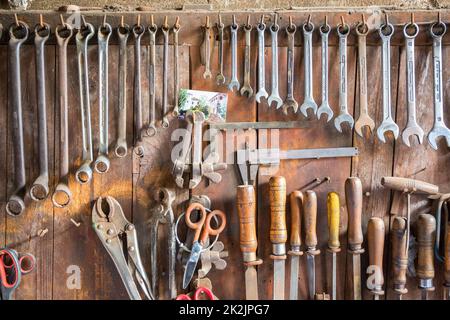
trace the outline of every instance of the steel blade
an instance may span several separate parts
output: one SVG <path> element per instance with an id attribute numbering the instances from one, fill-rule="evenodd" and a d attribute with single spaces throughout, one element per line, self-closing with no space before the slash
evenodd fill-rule
<path id="1" fill-rule="evenodd" d="M 353 282 L 353 294 L 354 300 L 361 300 L 361 273 L 360 258 L 360 254 L 353 254 Z"/>
<path id="2" fill-rule="evenodd" d="M 299 256 L 295 255 L 293 255 L 292 254 L 290 264 L 291 262 L 290 281 L 290 300 L 297 300 L 298 298 L 298 283 L 299 263 Z"/>
<path id="3" fill-rule="evenodd" d="M 276 300 L 284 300 L 285 282 L 285 260 L 279 259 L 281 260 L 274 260 L 274 274 L 273 295 L 273 299 Z"/>
<path id="4" fill-rule="evenodd" d="M 253 266 L 248 266 L 245 272 L 246 297 L 246 300 L 257 300 L 259 299 L 258 295 L 257 276 L 257 271 L 255 267 Z"/>
<path id="5" fill-rule="evenodd" d="M 191 254 L 187 263 L 186 264 L 184 273 L 183 278 L 183 289 L 187 288 L 192 278 L 196 268 L 200 255 L 202 248 L 202 246 L 197 242 L 195 242 L 191 250 Z"/>
<path id="6" fill-rule="evenodd" d="M 446 288 L 444 289 L 446 293 L 445 295 L 446 299 L 445 297 L 446 300 L 450 300 L 450 288 Z"/>
<path id="7" fill-rule="evenodd" d="M 337 283 L 336 285 L 337 280 L 337 276 L 336 258 L 336 252 L 333 252 L 332 255 L 332 296 L 332 300 L 336 300 L 336 291 Z"/>
<path id="8" fill-rule="evenodd" d="M 424 289 L 422 289 L 421 292 L 421 299 L 424 300 L 428 300 L 428 290 Z"/>
<path id="9" fill-rule="evenodd" d="M 307 268 L 308 284 L 309 296 L 310 300 L 314 300 L 315 296 L 315 256 L 311 254 L 307 254 Z"/>

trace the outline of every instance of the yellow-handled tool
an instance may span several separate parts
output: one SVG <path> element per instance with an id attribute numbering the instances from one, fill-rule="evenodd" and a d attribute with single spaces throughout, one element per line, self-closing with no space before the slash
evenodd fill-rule
<path id="1" fill-rule="evenodd" d="M 335 192 L 330 192 L 327 197 L 328 225 L 329 232 L 328 249 L 332 256 L 332 282 L 331 299 L 336 301 L 336 292 L 337 266 L 336 255 L 340 250 L 339 234 L 340 216 L 340 208 L 339 195 Z"/>

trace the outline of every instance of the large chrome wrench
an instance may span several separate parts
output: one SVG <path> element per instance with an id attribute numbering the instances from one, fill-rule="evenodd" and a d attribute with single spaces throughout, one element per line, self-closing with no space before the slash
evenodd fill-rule
<path id="1" fill-rule="evenodd" d="M 29 193 L 31 198 L 36 201 L 44 200 L 49 195 L 49 179 L 48 164 L 47 121 L 45 77 L 45 44 L 49 37 L 51 32 L 50 26 L 45 23 L 35 25 L 35 37 L 36 67 L 37 96 L 38 116 L 39 156 L 39 161 L 40 173 L 38 178 L 34 182 L 30 189 Z"/>
<path id="2" fill-rule="evenodd" d="M 271 38 L 272 60 L 271 84 L 271 94 L 268 99 L 269 108 L 273 101 L 276 103 L 276 108 L 278 109 L 282 106 L 283 102 L 279 94 L 279 83 L 278 74 L 279 70 L 278 65 L 278 32 L 280 28 L 277 22 L 278 16 L 279 15 L 275 14 L 274 21 L 270 28 Z"/>
<path id="3" fill-rule="evenodd" d="M 351 130 L 354 124 L 354 120 L 348 111 L 347 92 L 348 88 L 347 77 L 347 37 L 350 32 L 350 28 L 347 24 L 343 23 L 337 27 L 337 31 L 339 38 L 339 61 L 340 71 L 339 94 L 339 114 L 334 120 L 334 125 L 338 132 L 342 133 L 342 124 L 347 123 Z"/>
<path id="4" fill-rule="evenodd" d="M 148 73 L 149 79 L 149 125 L 146 131 L 148 136 L 152 136 L 156 135 L 157 131 L 156 124 L 156 98 L 155 85 L 156 87 L 155 78 L 156 51 L 156 35 L 158 27 L 154 22 L 148 26 L 149 36 L 150 36 L 149 49 L 149 68 Z"/>
<path id="5" fill-rule="evenodd" d="M 294 113 L 296 113 L 298 109 L 298 104 L 294 97 L 294 63 L 295 47 L 294 47 L 296 27 L 295 24 L 290 23 L 286 28 L 286 32 L 288 37 L 287 60 L 287 95 L 284 102 L 282 106 L 283 110 L 283 113 L 287 115 L 289 107 L 293 109 Z"/>
<path id="6" fill-rule="evenodd" d="M 134 72 L 134 112 L 135 138 L 135 144 L 142 139 L 142 127 L 143 123 L 142 114 L 142 96 L 141 87 L 142 89 L 141 80 L 141 39 L 145 32 L 145 28 L 139 24 L 137 24 L 132 27 L 132 32 L 134 36 L 135 40 L 134 49 L 135 49 L 134 54 L 135 55 L 134 59 L 135 63 Z"/>
<path id="7" fill-rule="evenodd" d="M 98 39 L 98 46 L 99 50 L 98 54 L 99 70 L 99 132 L 99 147 L 97 159 L 95 160 L 94 167 L 98 173 L 104 173 L 108 171 L 110 166 L 110 161 L 108 157 L 108 121 L 109 123 L 108 114 L 109 110 L 108 89 L 108 47 L 109 39 L 112 33 L 112 29 L 110 24 L 104 22 L 99 28 L 97 33 Z"/>
<path id="8" fill-rule="evenodd" d="M 60 117 L 60 138 L 59 161 L 59 181 L 52 195 L 52 201 L 55 206 L 61 208 L 66 206 L 70 203 L 72 195 L 68 186 L 69 168 L 69 163 L 68 110 L 68 96 L 67 73 L 67 46 L 69 41 L 73 34 L 73 29 L 69 24 L 65 23 L 57 26 L 55 31 L 58 47 L 58 80 L 59 86 L 58 90 Z"/>
<path id="9" fill-rule="evenodd" d="M 235 20 L 235 16 L 233 16 L 233 22 L 230 26 L 231 40 L 231 80 L 228 86 L 229 91 L 233 91 L 235 88 L 238 92 L 240 88 L 240 84 L 237 75 L 237 32 L 239 28 L 239 27 Z"/>
<path id="10" fill-rule="evenodd" d="M 387 22 L 381 26 L 379 30 L 379 33 L 382 40 L 382 68 L 383 76 L 382 80 L 383 94 L 383 120 L 381 124 L 377 130 L 377 135 L 379 140 L 384 143 L 386 142 L 384 134 L 389 131 L 393 132 L 394 139 L 397 139 L 399 132 L 399 128 L 392 118 L 391 97 L 391 83 L 390 70 L 391 66 L 390 61 L 390 39 L 394 32 L 394 26 L 388 22 Z"/>
<path id="11" fill-rule="evenodd" d="M 402 133 L 402 139 L 404 144 L 410 147 L 410 136 L 416 136 L 420 145 L 423 141 L 424 132 L 417 122 L 416 117 L 416 107 L 415 84 L 415 73 L 414 40 L 419 32 L 419 26 L 415 23 L 409 23 L 404 26 L 403 32 L 405 37 L 406 57 L 407 83 L 407 112 L 408 118 L 406 126 Z M 407 31 L 411 28 L 415 29 L 412 35 Z"/>
<path id="12" fill-rule="evenodd" d="M 327 123 L 333 118 L 333 111 L 329 104 L 328 91 L 328 59 L 329 61 L 328 52 L 328 39 L 331 28 L 325 20 L 325 23 L 319 27 L 321 38 L 321 56 L 322 66 L 321 87 L 322 85 L 321 92 L 322 100 L 321 104 L 316 113 L 317 119 L 321 119 L 320 118 L 322 114 L 327 114 Z"/>
<path id="13" fill-rule="evenodd" d="M 88 41 L 93 37 L 95 30 L 92 24 L 86 22 L 81 28 L 76 35 L 76 40 L 78 63 L 79 84 L 80 104 L 82 131 L 82 164 L 76 172 L 75 177 L 78 182 L 82 184 L 88 183 L 91 179 L 92 175 L 92 169 L 89 167 L 93 160 L 92 138 L 91 125 L 90 103 L 89 92 L 88 61 Z"/>
<path id="14" fill-rule="evenodd" d="M 168 79 L 169 57 L 169 30 L 170 32 L 169 26 L 163 25 L 161 29 L 162 31 L 164 40 L 163 45 L 163 82 L 162 105 L 162 128 L 169 128 L 168 109 Z"/>
<path id="15" fill-rule="evenodd" d="M 309 21 L 303 24 L 303 29 L 304 45 L 303 43 L 304 51 L 304 75 L 305 79 L 304 84 L 304 95 L 305 95 L 303 104 L 300 106 L 300 110 L 304 117 L 308 117 L 308 110 L 311 109 L 314 115 L 317 113 L 317 108 L 318 108 L 313 96 L 313 73 L 312 50 L 312 35 L 314 28 L 314 26 L 312 22 Z"/>
<path id="16" fill-rule="evenodd" d="M 253 90 L 251 86 L 251 35 L 252 25 L 247 21 L 243 28 L 245 33 L 245 40 L 244 63 L 244 81 L 243 85 L 240 90 L 240 94 L 244 96 L 245 94 L 250 99 L 253 95 Z"/>
<path id="17" fill-rule="evenodd" d="M 261 103 L 261 99 L 262 97 L 266 99 L 268 98 L 268 94 L 265 88 L 265 41 L 264 36 L 266 25 L 264 22 L 264 15 L 262 15 L 261 20 L 259 24 L 257 24 L 258 40 L 258 91 L 255 96 L 255 100 L 259 103 Z"/>
<path id="18" fill-rule="evenodd" d="M 431 26 L 430 31 L 433 41 L 433 56 L 434 88 L 434 124 L 432 129 L 428 134 L 428 141 L 432 148 L 436 150 L 438 149 L 437 142 L 437 138 L 444 137 L 448 147 L 450 147 L 450 131 L 444 122 L 443 105 L 443 93 L 442 70 L 443 66 L 442 61 L 442 38 L 446 31 L 446 26 L 441 20 Z M 434 29 L 439 27 L 441 28 L 441 32 L 434 32 Z"/>
<path id="19" fill-rule="evenodd" d="M 25 163 L 24 152 L 23 129 L 21 89 L 20 50 L 22 45 L 28 37 L 29 29 L 27 25 L 22 21 L 18 21 L 18 25 L 14 22 L 9 28 L 9 33 L 10 37 L 9 44 L 9 51 L 8 55 L 10 79 L 9 91 L 12 114 L 12 135 L 14 151 L 14 190 L 6 205 L 6 210 L 8 214 L 15 216 L 19 215 L 24 211 L 25 207 L 24 199 L 26 184 Z"/>
<path id="20" fill-rule="evenodd" d="M 178 34 L 181 27 L 179 23 L 179 20 L 177 16 L 177 19 L 172 29 L 173 37 L 173 56 L 174 62 L 173 60 L 174 68 L 174 108 L 173 113 L 176 117 L 179 113 L 179 59 L 179 38 Z"/>

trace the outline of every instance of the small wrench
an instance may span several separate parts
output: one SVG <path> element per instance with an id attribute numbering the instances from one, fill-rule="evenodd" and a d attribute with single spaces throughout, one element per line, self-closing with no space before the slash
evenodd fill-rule
<path id="1" fill-rule="evenodd" d="M 168 76 L 169 60 L 168 62 L 169 54 L 169 32 L 170 30 L 166 23 L 161 27 L 163 35 L 164 40 L 163 45 L 163 85 L 162 108 L 162 128 L 169 128 L 168 109 Z"/>
<path id="2" fill-rule="evenodd" d="M 21 45 L 27 40 L 29 32 L 28 26 L 23 21 L 18 21 L 18 25 L 14 22 L 9 28 L 9 33 L 10 37 L 9 44 L 9 70 L 11 78 L 10 93 L 12 116 L 12 133 L 14 152 L 14 191 L 7 201 L 6 208 L 7 213 L 14 216 L 20 215 L 25 209 L 25 205 L 24 200 L 26 184 L 25 163 L 24 152 L 23 129 L 21 87 L 21 68 L 20 53 Z"/>
<path id="3" fill-rule="evenodd" d="M 446 31 L 446 24 L 439 20 L 438 22 L 433 24 L 430 29 L 430 32 L 433 39 L 433 54 L 434 86 L 434 122 L 432 130 L 428 134 L 428 141 L 432 148 L 436 150 L 438 149 L 437 142 L 437 138 L 444 137 L 446 141 L 447 147 L 450 147 L 450 131 L 444 122 L 443 105 L 442 63 L 442 38 Z M 441 31 L 435 32 L 433 28 L 441 28 Z"/>
<path id="4" fill-rule="evenodd" d="M 179 113 L 179 104 L 178 106 L 179 100 L 179 46 L 179 38 L 178 34 L 180 29 L 179 19 L 177 16 L 177 19 L 172 29 L 173 35 L 173 42 L 174 74 L 174 108 L 173 113 L 176 117 Z"/>
<path id="5" fill-rule="evenodd" d="M 202 178 L 202 128 L 205 121 L 205 117 L 202 111 L 196 111 L 192 113 L 193 123 L 193 137 L 192 148 L 193 152 L 192 159 L 192 176 L 189 182 L 189 189 L 195 188 L 200 182 Z"/>
<path id="6" fill-rule="evenodd" d="M 150 106 L 149 115 L 149 125 L 146 131 L 147 135 L 151 137 L 156 135 L 157 131 L 156 124 L 156 103 L 155 80 L 155 75 L 156 53 L 156 34 L 158 28 L 156 24 L 152 21 L 148 28 L 149 33 L 150 37 L 149 48 L 149 101 Z"/>
<path id="7" fill-rule="evenodd" d="M 135 133 L 136 135 L 134 143 L 136 146 L 136 142 L 141 140 L 142 136 L 142 122 L 143 124 L 142 115 L 142 111 L 141 74 L 141 39 L 145 32 L 145 28 L 139 24 L 137 24 L 132 27 L 132 32 L 134 36 L 135 40 L 134 49 L 135 47 L 135 55 L 134 84 L 134 113 Z"/>
<path id="8" fill-rule="evenodd" d="M 294 60 L 295 48 L 294 46 L 296 27 L 292 22 L 286 27 L 286 31 L 288 38 L 288 43 L 287 54 L 288 52 L 287 61 L 287 95 L 285 100 L 282 106 L 283 110 L 283 113 L 287 115 L 289 107 L 293 109 L 294 113 L 296 113 L 298 109 L 298 104 L 294 97 Z"/>
<path id="9" fill-rule="evenodd" d="M 312 109 L 314 115 L 317 113 L 317 108 L 318 108 L 313 96 L 313 73 L 312 50 L 312 35 L 314 28 L 313 22 L 308 21 L 308 22 L 303 24 L 304 48 L 304 62 L 305 66 L 304 71 L 305 80 L 304 84 L 305 96 L 304 101 L 300 108 L 301 113 L 306 117 L 308 117 L 308 109 Z"/>
<path id="10" fill-rule="evenodd" d="M 219 44 L 218 45 L 218 54 L 219 66 L 219 70 L 216 76 L 216 81 L 217 85 L 224 85 L 226 81 L 224 74 L 223 55 L 223 45 L 224 29 L 224 25 L 221 19 L 221 17 L 219 14 L 219 22 L 217 23 L 218 37 Z"/>
<path id="11" fill-rule="evenodd" d="M 251 56 L 250 58 L 251 52 L 251 35 L 252 25 L 251 25 L 248 20 L 247 22 L 244 26 L 245 38 L 245 42 L 244 65 L 244 81 L 243 85 L 240 90 L 240 95 L 245 95 L 249 98 L 253 96 L 253 90 L 251 86 L 251 79 L 250 81 L 251 75 L 251 68 L 250 64 Z"/>
<path id="12" fill-rule="evenodd" d="M 269 107 L 274 101 L 276 104 L 276 108 L 278 109 L 282 106 L 283 102 L 279 94 L 278 81 L 278 71 L 279 73 L 278 64 L 278 32 L 280 28 L 277 22 L 278 16 L 279 15 L 275 15 L 274 19 L 274 23 L 270 26 L 271 38 L 272 57 L 271 88 L 271 94 L 268 99 L 268 103 Z"/>
<path id="13" fill-rule="evenodd" d="M 416 108 L 415 85 L 415 68 L 414 45 L 414 40 L 419 32 L 419 26 L 415 23 L 409 23 L 404 26 L 403 32 L 405 37 L 406 57 L 407 81 L 407 112 L 408 118 L 406 126 L 402 133 L 402 139 L 404 144 L 410 147 L 410 137 L 416 135 L 420 145 L 423 141 L 424 132 L 417 122 L 416 117 Z M 408 31 L 409 28 L 413 28 L 414 31 L 411 35 Z"/>
<path id="14" fill-rule="evenodd" d="M 255 98 L 258 103 L 261 103 L 261 97 L 268 98 L 268 94 L 265 88 L 265 46 L 264 33 L 266 28 L 266 24 L 264 22 L 264 15 L 263 15 L 260 22 L 257 26 L 258 36 L 258 91 L 256 94 Z"/>
<path id="15" fill-rule="evenodd" d="M 202 61 L 204 65 L 205 69 L 203 74 L 203 78 L 206 79 L 211 78 L 212 75 L 210 67 L 211 55 L 211 43 L 213 36 L 211 30 L 212 32 L 209 22 L 209 18 L 207 15 L 206 19 L 206 23 L 203 27 L 204 31 L 204 37 L 203 42 L 201 46 Z"/>
<path id="16" fill-rule="evenodd" d="M 368 112 L 367 89 L 367 78 L 366 41 L 366 37 L 369 31 L 369 28 L 363 17 L 363 21 L 356 27 L 356 31 L 358 38 L 358 45 L 359 87 L 359 116 L 355 123 L 355 131 L 359 136 L 363 137 L 363 127 L 367 127 L 372 133 L 375 128 L 375 122 L 370 116 Z"/>
<path id="17" fill-rule="evenodd" d="M 322 71 L 322 102 L 316 114 L 319 120 L 322 114 L 327 114 L 327 123 L 333 118 L 333 111 L 329 104 L 328 93 L 328 38 L 331 28 L 326 21 L 323 25 L 321 25 L 319 29 L 321 36 L 321 49 Z"/>
<path id="18" fill-rule="evenodd" d="M 31 198 L 36 201 L 44 200 L 49 195 L 49 188 L 48 183 L 49 179 L 48 172 L 48 160 L 47 127 L 47 118 L 46 111 L 47 107 L 46 102 L 45 73 L 45 44 L 49 37 L 51 32 L 50 26 L 45 23 L 35 25 L 35 38 L 36 64 L 37 97 L 38 112 L 39 144 L 39 161 L 40 173 L 38 178 L 34 182 L 30 189 L 29 193 Z"/>
<path id="19" fill-rule="evenodd" d="M 98 55 L 99 69 L 99 134 L 100 132 L 99 141 L 99 147 L 97 159 L 95 160 L 94 165 L 95 170 L 99 173 L 104 173 L 108 171 L 110 166 L 110 162 L 108 156 L 108 125 L 109 121 L 108 116 L 109 105 L 108 98 L 108 47 L 109 39 L 112 33 L 112 29 L 110 24 L 103 22 L 103 24 L 99 27 L 97 32 L 99 53 Z"/>
<path id="20" fill-rule="evenodd" d="M 379 33 L 382 40 L 382 67 L 383 77 L 382 81 L 383 93 L 383 120 L 381 124 L 377 130 L 377 135 L 379 140 L 384 143 L 386 142 L 384 134 L 389 131 L 393 132 L 394 139 L 398 139 L 397 138 L 399 134 L 399 129 L 397 125 L 394 121 L 392 117 L 391 102 L 391 87 L 390 70 L 391 66 L 390 61 L 390 39 L 394 32 L 394 28 L 393 25 L 386 21 L 386 23 L 381 26 L 379 30 Z"/>
<path id="21" fill-rule="evenodd" d="M 231 80 L 228 86 L 229 91 L 233 91 L 235 88 L 238 92 L 240 88 L 240 84 L 239 81 L 237 77 L 237 32 L 239 28 L 238 24 L 236 23 L 235 16 L 233 16 L 233 22 L 230 26 L 231 40 Z"/>
<path id="22" fill-rule="evenodd" d="M 82 164 L 76 172 L 75 177 L 80 184 L 84 184 L 89 182 L 92 176 L 92 169 L 89 167 L 93 160 L 92 139 L 90 105 L 88 67 L 88 42 L 93 37 L 95 30 L 92 24 L 88 23 L 83 23 L 83 24 L 76 35 L 76 39 L 78 62 L 79 88 L 80 100 L 81 121 L 82 125 Z"/>

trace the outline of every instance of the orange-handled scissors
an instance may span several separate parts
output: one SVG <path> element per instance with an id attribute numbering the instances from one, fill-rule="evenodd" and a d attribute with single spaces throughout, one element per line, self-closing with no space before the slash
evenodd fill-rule
<path id="1" fill-rule="evenodd" d="M 188 227 L 195 231 L 191 253 L 185 269 L 183 280 L 183 288 L 186 288 L 191 280 L 195 271 L 203 246 L 210 235 L 214 236 L 220 234 L 224 229 L 226 225 L 226 216 L 221 210 L 215 210 L 209 213 L 206 210 L 200 203 L 192 203 L 188 208 L 185 215 L 185 221 Z M 217 216 L 220 220 L 220 225 L 216 228 L 212 228 L 210 220 Z M 198 222 L 192 222 L 191 217 L 192 213 L 199 210 L 200 214 L 200 218 Z"/>

